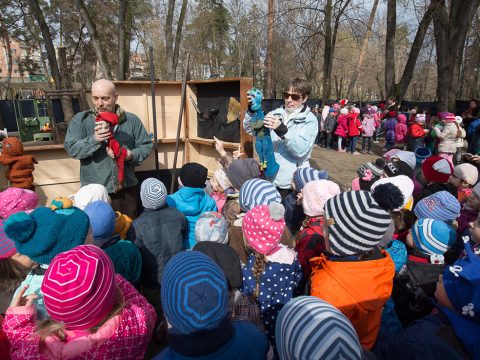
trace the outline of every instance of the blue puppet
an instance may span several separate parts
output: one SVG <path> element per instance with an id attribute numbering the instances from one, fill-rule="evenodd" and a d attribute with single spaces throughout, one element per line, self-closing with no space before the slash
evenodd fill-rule
<path id="1" fill-rule="evenodd" d="M 273 145 L 270 133 L 270 129 L 265 127 L 263 123 L 264 117 L 265 116 L 261 106 L 263 94 L 259 89 L 254 88 L 247 93 L 251 98 L 250 110 L 255 114 L 250 120 L 250 126 L 255 135 L 255 147 L 260 159 L 260 166 L 266 177 L 273 177 L 278 172 L 279 166 L 274 157 Z"/>

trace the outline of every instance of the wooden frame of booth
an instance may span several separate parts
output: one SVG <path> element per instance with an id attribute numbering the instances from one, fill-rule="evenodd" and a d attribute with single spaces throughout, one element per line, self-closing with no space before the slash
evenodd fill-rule
<path id="1" fill-rule="evenodd" d="M 197 137 L 197 113 L 191 99 L 198 103 L 196 89 L 198 85 L 205 86 L 224 83 L 238 83 L 238 94 L 240 98 L 241 112 L 241 121 L 248 106 L 245 94 L 254 85 L 251 78 L 224 78 L 208 80 L 195 80 L 187 82 L 186 99 L 182 122 L 181 136 L 177 164 L 177 169 L 187 162 L 197 162 L 207 167 L 210 175 L 220 166 L 217 161 L 219 157 L 213 146 L 213 140 Z M 80 162 L 69 157 L 61 143 L 53 145 L 46 145 L 24 146 L 25 152 L 35 156 L 39 163 L 35 168 L 34 174 L 36 191 L 40 196 L 40 205 L 48 204 L 57 196 L 67 196 L 76 192 L 80 188 L 79 175 Z M 159 169 L 167 171 L 172 170 L 173 166 L 177 128 L 181 98 L 181 82 L 171 81 L 160 81 L 155 83 L 156 116 L 158 135 Z M 115 81 L 118 94 L 118 104 L 126 111 L 136 114 L 143 122 L 148 132 L 153 134 L 153 116 L 149 81 Z M 237 149 L 240 144 L 243 149 L 251 148 L 252 138 L 247 135 L 240 123 L 240 143 L 233 143 L 225 142 L 225 148 L 230 152 Z M 153 152 L 136 171 L 141 172 L 155 170 L 155 157 Z M 8 186 L 5 176 L 0 176 L 0 187 L 4 188 Z M 5 168 L 0 164 L 0 173 L 4 174 Z M 86 91 L 86 99 L 90 102 L 90 93 Z"/>

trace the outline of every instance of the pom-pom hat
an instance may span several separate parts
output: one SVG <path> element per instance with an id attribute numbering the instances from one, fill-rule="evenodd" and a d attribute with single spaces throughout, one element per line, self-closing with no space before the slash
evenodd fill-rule
<path id="1" fill-rule="evenodd" d="M 332 198 L 326 202 L 324 218 L 328 228 L 328 242 L 331 252 L 336 255 L 347 256 L 371 251 L 379 242 L 383 237 L 388 229 L 392 221 L 390 214 L 391 211 L 401 206 L 404 201 L 404 196 L 395 185 L 388 183 L 377 186 L 375 190 L 371 193 L 367 191 L 351 191 L 342 193 Z"/>
<path id="2" fill-rule="evenodd" d="M 191 334 L 216 328 L 227 316 L 228 302 L 228 287 L 226 278 L 221 268 L 208 256 L 198 251 L 183 251 L 171 258 L 164 270 L 161 283 L 161 300 L 167 320 L 172 325 L 173 331 L 183 334 Z"/>
<path id="3" fill-rule="evenodd" d="M 116 294 L 115 269 L 112 262 L 106 253 L 98 247 L 93 245 L 83 245 L 57 255 L 53 260 L 45 274 L 41 287 L 41 291 L 43 295 L 45 307 L 48 313 L 53 320 L 64 323 L 68 330 L 85 330 L 95 326 L 108 315 L 114 306 Z"/>
<path id="4" fill-rule="evenodd" d="M 89 218 L 86 213 L 79 209 L 74 207 L 66 209 L 55 210 L 45 207 L 36 208 L 30 215 L 22 212 L 10 216 L 5 223 L 5 234 L 14 241 L 18 252 L 29 257 L 32 260 L 41 264 L 49 264 L 56 255 L 62 252 L 67 251 L 85 242 L 90 226 Z"/>
<path id="5" fill-rule="evenodd" d="M 284 207 L 278 203 L 271 203 L 269 206 L 263 205 L 255 207 L 247 212 L 243 219 L 242 226 L 243 233 L 248 246 L 261 254 L 268 255 L 274 252 L 277 248 L 284 230 L 285 224 L 285 218 L 284 220 L 285 211 Z"/>
<path id="6" fill-rule="evenodd" d="M 399 189 L 403 196 L 403 201 L 402 205 L 393 211 L 399 211 L 404 208 L 411 200 L 414 188 L 414 185 L 412 179 L 404 175 L 397 176 L 385 178 L 380 179 L 372 185 L 371 190 L 374 191 L 377 186 L 384 184 L 390 183 L 394 185 Z"/>

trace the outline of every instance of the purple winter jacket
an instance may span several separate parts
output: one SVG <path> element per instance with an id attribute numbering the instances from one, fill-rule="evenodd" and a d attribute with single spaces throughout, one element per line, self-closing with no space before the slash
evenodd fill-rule
<path id="1" fill-rule="evenodd" d="M 385 124 L 386 132 L 386 141 L 395 142 L 395 130 L 397 123 L 397 119 L 394 117 L 388 117 Z"/>

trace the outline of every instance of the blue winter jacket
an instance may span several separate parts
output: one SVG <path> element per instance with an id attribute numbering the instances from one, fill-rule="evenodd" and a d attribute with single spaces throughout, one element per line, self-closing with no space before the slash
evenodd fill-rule
<path id="1" fill-rule="evenodd" d="M 281 139 L 274 131 L 270 131 L 274 149 L 275 159 L 280 168 L 274 178 L 270 179 L 276 187 L 283 189 L 290 189 L 294 171 L 297 167 L 306 166 L 310 166 L 309 161 L 314 143 L 318 132 L 318 120 L 307 105 L 302 110 L 296 117 L 291 119 L 285 124 L 289 130 Z M 247 134 L 254 135 L 250 127 L 250 120 L 254 113 L 247 112 L 242 123 Z M 277 116 L 283 121 L 286 117 L 285 109 L 283 107 L 272 111 L 270 114 Z"/>
<path id="2" fill-rule="evenodd" d="M 172 207 L 177 209 L 184 214 L 187 220 L 187 230 L 184 234 L 184 244 L 186 249 L 191 249 L 196 244 L 195 237 L 195 225 L 197 220 L 202 213 L 212 211 L 217 211 L 217 207 L 215 201 L 201 188 L 182 187 L 175 193 L 167 196 L 167 203 L 169 207 Z"/>

